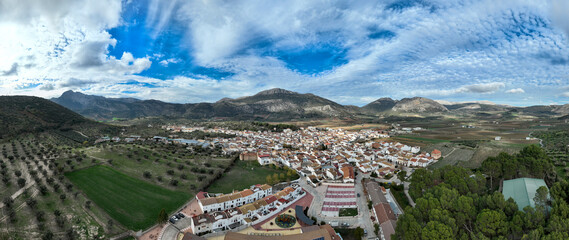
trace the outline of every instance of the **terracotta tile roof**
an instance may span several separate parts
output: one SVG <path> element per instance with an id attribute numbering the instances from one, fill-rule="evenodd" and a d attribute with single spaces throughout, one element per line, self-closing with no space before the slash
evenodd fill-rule
<path id="1" fill-rule="evenodd" d="M 229 196 L 227 195 L 222 195 L 217 197 L 216 198 L 217 202 L 220 203 L 224 202 L 229 201 L 231 200 Z"/>
<path id="2" fill-rule="evenodd" d="M 207 192 L 200 191 L 200 192 L 196 194 L 196 198 L 200 200 L 206 198 L 207 196 Z"/>
<path id="3" fill-rule="evenodd" d="M 242 197 L 241 193 L 237 192 L 235 193 L 233 193 L 229 195 L 229 197 L 231 200 L 235 200 L 240 198 Z"/>
<path id="4" fill-rule="evenodd" d="M 380 203 L 382 204 L 377 204 L 374 208 L 379 222 L 382 223 L 386 222 L 390 220 L 397 220 L 397 219 L 390 206 L 388 203 Z"/>
<path id="5" fill-rule="evenodd" d="M 285 194 L 289 194 L 295 191 L 294 190 L 292 187 L 287 187 L 282 190 L 283 191 L 287 193 Z"/>
<path id="6" fill-rule="evenodd" d="M 262 208 L 260 207 L 266 206 L 268 205 L 266 201 L 264 199 L 260 199 L 254 202 L 253 201 L 253 205 L 257 208 L 256 209 Z"/>
<path id="7" fill-rule="evenodd" d="M 283 191 L 280 191 L 277 193 L 273 195 L 278 199 L 279 199 L 285 196 L 286 194 L 287 196 L 287 193 Z"/>
<path id="8" fill-rule="evenodd" d="M 205 198 L 200 200 L 200 201 L 204 207 L 205 206 L 210 205 L 218 203 L 216 198 L 210 197 L 212 198 Z"/>
<path id="9" fill-rule="evenodd" d="M 240 207 L 239 206 L 239 210 L 244 214 L 247 214 L 248 212 L 255 211 L 257 208 L 251 203 L 244 205 Z"/>
<path id="10" fill-rule="evenodd" d="M 397 221 L 391 220 L 385 222 L 380 224 L 380 226 L 382 230 L 386 240 L 390 240 L 392 234 L 395 234 L 396 222 Z"/>
<path id="11" fill-rule="evenodd" d="M 276 201 L 277 199 L 275 196 L 271 195 L 264 198 L 264 199 L 267 204 L 270 204 Z"/>
<path id="12" fill-rule="evenodd" d="M 250 189 L 246 189 L 240 192 L 240 193 L 242 197 L 245 197 L 253 194 L 254 192 Z"/>

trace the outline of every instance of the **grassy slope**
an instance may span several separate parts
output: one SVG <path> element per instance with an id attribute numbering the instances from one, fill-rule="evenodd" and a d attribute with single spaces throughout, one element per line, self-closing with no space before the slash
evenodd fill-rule
<path id="1" fill-rule="evenodd" d="M 111 216 L 122 224 L 131 229 L 143 229 L 148 227 L 155 223 L 159 212 L 163 207 L 168 212 L 174 211 L 189 199 L 191 195 L 187 193 L 168 190 L 128 176 L 112 169 L 106 166 L 95 166 L 90 168 L 68 173 L 65 175 L 92 200 L 96 204 L 103 209 Z"/>
<path id="2" fill-rule="evenodd" d="M 286 171 L 283 169 L 275 169 L 268 166 L 260 166 L 257 162 L 249 161 L 237 161 L 235 165 L 229 172 L 225 173 L 223 177 L 212 184 L 207 190 L 208 192 L 217 193 L 229 193 L 234 190 L 240 190 L 248 188 L 252 185 L 257 184 L 261 184 L 266 183 L 266 176 L 269 175 L 284 173 L 286 174 Z M 291 179 L 297 178 L 296 176 Z"/>

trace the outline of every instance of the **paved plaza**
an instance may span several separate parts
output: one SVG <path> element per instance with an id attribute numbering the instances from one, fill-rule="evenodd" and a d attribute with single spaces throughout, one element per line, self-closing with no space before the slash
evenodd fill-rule
<path id="1" fill-rule="evenodd" d="M 325 198 L 324 199 L 321 210 L 321 215 L 329 217 L 339 217 L 339 210 L 342 208 L 357 208 L 356 196 L 355 189 L 354 185 L 328 185 L 326 188 Z"/>

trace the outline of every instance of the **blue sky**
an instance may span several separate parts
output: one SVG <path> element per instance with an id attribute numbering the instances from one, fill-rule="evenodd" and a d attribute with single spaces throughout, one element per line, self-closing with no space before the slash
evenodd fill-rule
<path id="1" fill-rule="evenodd" d="M 399 98 L 418 96 L 455 102 L 486 100 L 509 105 L 569 104 L 569 9 L 569 0 L 536 1 L 532 0 L 457 0 L 315 1 L 294 0 L 273 2 L 259 1 L 161 1 L 153 0 L 131 1 L 109 0 L 57 1 L 7 0 L 0 4 L 0 30 L 4 37 L 0 44 L 0 89 L 0 94 L 55 97 L 68 90 L 112 97 L 130 97 L 177 102 L 213 102 L 225 97 L 238 97 L 277 87 L 304 93 L 313 93 L 344 104 L 363 105 L 381 97 Z"/>

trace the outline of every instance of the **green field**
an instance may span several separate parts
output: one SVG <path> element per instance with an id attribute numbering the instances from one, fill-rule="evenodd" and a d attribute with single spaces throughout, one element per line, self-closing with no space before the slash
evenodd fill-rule
<path id="1" fill-rule="evenodd" d="M 89 168 L 77 171 L 71 172 L 65 174 L 68 179 L 82 191 L 96 204 L 107 212 L 113 218 L 125 226 L 130 229 L 136 230 L 148 228 L 156 222 L 158 214 L 163 207 L 168 212 L 174 211 L 191 198 L 191 194 L 169 190 L 126 175 L 106 166 L 95 166 Z"/>
<path id="2" fill-rule="evenodd" d="M 284 168 L 277 169 L 272 165 L 262 166 L 254 161 L 237 161 L 231 170 L 223 175 L 223 177 L 215 181 L 207 190 L 208 192 L 217 193 L 230 193 L 234 190 L 240 190 L 248 188 L 252 185 L 266 183 L 266 177 L 269 175 L 284 173 L 286 176 L 287 172 Z M 290 177 L 290 181 L 299 177 L 296 174 Z"/>
<path id="3" fill-rule="evenodd" d="M 339 217 L 352 216 L 357 216 L 358 214 L 357 208 L 341 208 L 339 211 Z"/>

